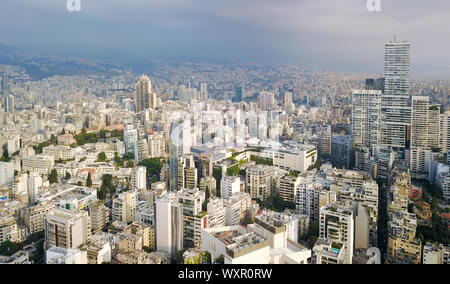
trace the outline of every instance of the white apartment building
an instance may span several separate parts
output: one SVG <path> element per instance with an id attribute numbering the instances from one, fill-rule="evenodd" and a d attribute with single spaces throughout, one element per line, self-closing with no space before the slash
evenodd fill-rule
<path id="1" fill-rule="evenodd" d="M 68 249 L 72 249 L 80 247 L 82 245 L 87 243 L 91 234 L 91 220 L 87 211 L 71 211 L 59 208 L 55 208 L 53 211 L 47 214 L 44 225 L 45 229 L 45 247 L 48 249 L 55 246 Z"/>
<path id="2" fill-rule="evenodd" d="M 353 212 L 345 207 L 340 206 L 336 204 L 320 207 L 320 218 L 319 237 L 325 239 L 329 239 L 334 242 L 345 244 L 345 248 L 347 249 L 346 255 L 348 255 L 349 263 L 353 263 L 352 262 L 354 243 L 354 225 Z"/>
<path id="3" fill-rule="evenodd" d="M 319 209 L 323 206 L 336 202 L 337 198 L 337 193 L 329 190 L 331 182 L 325 179 L 317 177 L 307 177 L 301 179 L 301 183 L 297 186 L 296 191 L 296 210 L 298 214 L 303 214 L 309 216 L 311 221 L 319 221 Z"/>
<path id="4" fill-rule="evenodd" d="M 7 184 L 13 181 L 14 179 L 14 163 L 10 162 L 0 162 L 0 186 Z"/>
<path id="5" fill-rule="evenodd" d="M 113 200 L 112 209 L 112 222 L 126 223 L 133 222 L 136 220 L 137 196 L 135 191 L 129 191 L 131 192 L 126 192 L 119 194 L 119 196 Z"/>
<path id="6" fill-rule="evenodd" d="M 241 226 L 230 226 L 226 227 L 210 228 L 202 230 L 202 250 L 210 252 L 213 261 L 223 255 L 225 264 L 270 264 L 270 243 L 268 240 L 254 232 L 247 231 L 246 229 Z"/>
<path id="7" fill-rule="evenodd" d="M 282 147 L 284 149 L 268 149 L 264 150 L 262 156 L 273 159 L 273 165 L 285 169 L 294 171 L 303 172 L 307 170 L 313 165 L 314 165 L 318 158 L 318 154 L 316 146 L 311 145 L 301 145 L 297 144 L 293 146 Z"/>
<path id="8" fill-rule="evenodd" d="M 68 146 L 59 146 L 49 145 L 51 146 L 44 147 L 43 150 L 43 154 L 49 156 L 53 156 L 53 157 L 55 161 L 62 160 L 64 160 L 62 161 L 74 159 L 75 155 L 75 149 Z"/>
<path id="9" fill-rule="evenodd" d="M 428 242 L 427 242 L 425 246 L 423 248 L 423 259 L 422 263 L 425 264 L 444 264 L 444 257 L 445 247 L 441 244 L 436 244 Z"/>
<path id="10" fill-rule="evenodd" d="M 28 229 L 30 234 L 33 234 L 44 230 L 44 225 L 47 214 L 48 214 L 54 210 L 55 206 L 53 202 L 44 202 L 37 205 L 26 208 L 25 211 L 24 222 Z"/>
<path id="11" fill-rule="evenodd" d="M 272 191 L 273 184 L 273 180 L 274 168 L 269 166 L 263 165 L 255 165 L 247 168 L 246 175 L 246 184 L 247 192 L 249 192 L 252 198 L 259 199 L 263 201 L 267 199 L 270 195 Z"/>
<path id="12" fill-rule="evenodd" d="M 225 225 L 225 209 L 223 201 L 223 199 L 214 197 L 211 197 L 207 205 L 207 210 L 209 218 L 208 219 L 209 224 L 208 226 L 209 228 L 226 226 Z"/>
<path id="13" fill-rule="evenodd" d="M 52 169 L 54 165 L 54 160 L 53 156 L 51 156 L 40 154 L 41 155 L 36 155 L 23 158 L 22 161 L 23 165 L 22 170 L 23 172 L 27 172 L 29 171 L 30 173 L 34 172 L 38 173 L 42 175 L 46 175 L 49 174 Z"/>
<path id="14" fill-rule="evenodd" d="M 46 264 L 88 264 L 87 251 L 82 251 L 78 249 L 64 248 L 55 246 L 50 248 L 46 252 Z"/>
<path id="15" fill-rule="evenodd" d="M 162 157 L 166 156 L 166 141 L 165 136 L 163 132 L 158 132 L 151 135 L 149 135 L 148 140 L 149 153 L 149 157 L 153 158 L 158 157 Z"/>
<path id="16" fill-rule="evenodd" d="M 297 191 L 296 190 L 298 185 L 300 184 L 301 180 L 299 177 L 294 177 L 290 175 L 285 175 L 285 176 L 279 179 L 278 179 L 276 188 L 279 196 L 286 202 L 288 202 L 295 203 L 296 201 Z"/>
<path id="17" fill-rule="evenodd" d="M 352 129 L 353 145 L 357 147 L 361 146 L 370 147 L 373 145 L 378 145 L 381 141 L 381 102 L 382 92 L 379 90 L 352 90 Z"/>
<path id="18" fill-rule="evenodd" d="M 234 194 L 240 192 L 240 179 L 239 177 L 231 176 L 223 176 L 221 182 L 221 197 L 225 199 L 231 198 L 230 197 Z"/>
<path id="19" fill-rule="evenodd" d="M 183 217 L 183 205 L 179 203 L 176 194 L 177 193 L 169 192 L 156 199 L 155 204 L 155 218 L 155 238 L 156 250 L 159 252 L 164 252 L 169 254 L 171 258 L 175 258 L 178 251 L 183 249 L 184 226 Z"/>
<path id="20" fill-rule="evenodd" d="M 35 172 L 31 172 L 29 176 L 28 177 L 28 195 L 30 204 L 34 204 L 38 199 L 40 191 L 40 189 L 43 185 L 43 181 L 41 176 L 39 173 Z"/>
<path id="21" fill-rule="evenodd" d="M 228 199 L 224 199 L 223 202 L 225 209 L 225 226 L 233 226 L 238 225 L 247 218 L 251 216 L 252 203 L 252 199 L 249 193 L 239 192 L 241 193 L 235 194 Z"/>
<path id="22" fill-rule="evenodd" d="M 146 190 L 147 188 L 147 179 L 146 175 L 147 171 L 146 167 L 137 167 L 133 170 L 133 174 L 131 180 L 132 189 L 135 190 Z"/>

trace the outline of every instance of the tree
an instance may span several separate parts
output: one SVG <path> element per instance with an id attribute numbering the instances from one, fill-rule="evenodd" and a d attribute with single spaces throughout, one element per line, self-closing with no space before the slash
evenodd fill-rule
<path id="1" fill-rule="evenodd" d="M 103 201 L 105 200 L 107 195 L 107 191 L 106 187 L 102 185 L 100 189 L 97 192 L 98 199 Z"/>
<path id="2" fill-rule="evenodd" d="M 132 161 L 127 161 L 126 166 L 128 168 L 133 168 L 134 166 L 134 162 Z"/>
<path id="3" fill-rule="evenodd" d="M 65 129 L 63 128 L 61 132 L 61 135 L 65 135 L 66 133 Z"/>
<path id="4" fill-rule="evenodd" d="M 56 170 L 57 169 L 52 169 L 52 170 L 48 178 L 48 180 L 51 184 L 59 182 L 58 181 L 58 174 Z"/>
<path id="5" fill-rule="evenodd" d="M 161 158 L 149 158 L 151 159 L 146 159 L 140 162 L 139 165 L 139 166 L 143 166 L 147 168 L 147 179 L 149 179 L 155 176 L 157 177 L 157 180 L 160 180 L 160 173 L 163 167 L 163 163 L 161 160 Z"/>
<path id="6" fill-rule="evenodd" d="M 105 162 L 107 159 L 105 152 L 100 152 L 97 157 L 98 161 L 103 162 Z"/>
<path id="7" fill-rule="evenodd" d="M 66 180 L 69 180 L 71 178 L 71 174 L 68 172 L 66 172 L 65 177 Z"/>
<path id="8" fill-rule="evenodd" d="M 54 134 L 52 134 L 50 138 L 50 144 L 55 145 L 57 144 L 57 140 Z"/>
<path id="9" fill-rule="evenodd" d="M 92 187 L 92 179 L 91 174 L 89 171 L 86 183 L 87 188 L 88 187 Z"/>
<path id="10" fill-rule="evenodd" d="M 225 256 L 221 255 L 219 257 L 215 259 L 215 263 L 220 264 L 224 264 L 224 257 Z"/>
<path id="11" fill-rule="evenodd" d="M 187 251 L 185 250 L 181 250 L 177 252 L 177 263 L 182 264 L 183 260 L 183 254 Z"/>

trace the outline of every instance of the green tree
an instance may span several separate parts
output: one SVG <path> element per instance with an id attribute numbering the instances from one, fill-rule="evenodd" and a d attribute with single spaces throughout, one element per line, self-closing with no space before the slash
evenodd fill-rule
<path id="1" fill-rule="evenodd" d="M 103 162 L 105 162 L 107 159 L 105 152 L 100 152 L 97 156 L 98 161 Z"/>
<path id="2" fill-rule="evenodd" d="M 69 180 L 71 178 L 71 174 L 68 172 L 66 172 L 65 177 L 66 180 Z"/>
<path id="3" fill-rule="evenodd" d="M 92 179 L 91 174 L 89 171 L 86 183 L 87 188 L 88 187 L 92 187 Z"/>
<path id="4" fill-rule="evenodd" d="M 58 181 L 58 174 L 56 170 L 57 169 L 52 169 L 52 170 L 48 178 L 48 180 L 51 184 L 59 182 Z"/>
<path id="5" fill-rule="evenodd" d="M 220 264 L 224 264 L 224 257 L 225 256 L 221 255 L 219 257 L 215 259 L 215 263 Z"/>
<path id="6" fill-rule="evenodd" d="M 57 140 L 54 134 L 52 134 L 50 138 L 50 144 L 55 145 L 57 144 Z"/>

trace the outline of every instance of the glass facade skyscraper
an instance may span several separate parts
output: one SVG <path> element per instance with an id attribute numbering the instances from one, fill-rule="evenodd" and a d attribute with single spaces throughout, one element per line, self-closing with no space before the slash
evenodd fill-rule
<path id="1" fill-rule="evenodd" d="M 384 93 L 382 99 L 382 145 L 397 148 L 407 148 L 409 141 L 411 122 L 411 107 L 409 89 L 410 91 L 410 43 L 406 42 L 390 42 L 385 44 L 385 70 L 384 74 L 385 80 L 385 84 Z"/>

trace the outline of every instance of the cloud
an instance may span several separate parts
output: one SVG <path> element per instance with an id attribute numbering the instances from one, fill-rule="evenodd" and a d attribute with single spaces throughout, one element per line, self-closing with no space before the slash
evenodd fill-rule
<path id="1" fill-rule="evenodd" d="M 20 0 L 11 1 L 0 0 L 0 37 L 6 42 L 23 48 L 30 47 L 61 54 L 66 53 L 83 55 L 114 54 L 130 54 L 140 57 L 175 56 L 204 56 L 265 63 L 300 63 L 347 71 L 381 72 L 383 61 L 383 44 L 395 34 L 401 39 L 407 39 L 412 43 L 413 63 L 420 65 L 437 65 L 450 66 L 449 41 L 448 35 L 450 0 L 382 0 L 382 13 L 371 13 L 366 10 L 366 0 L 143 0 L 82 0 L 82 13 L 70 13 L 65 10 L 65 0 L 42 0 L 38 1 Z"/>

